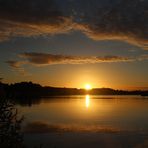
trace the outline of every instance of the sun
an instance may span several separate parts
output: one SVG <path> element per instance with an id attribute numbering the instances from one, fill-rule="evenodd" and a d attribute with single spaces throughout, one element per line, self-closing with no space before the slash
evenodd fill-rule
<path id="1" fill-rule="evenodd" d="M 86 84 L 85 87 L 86 90 L 91 90 L 92 88 L 90 84 Z"/>

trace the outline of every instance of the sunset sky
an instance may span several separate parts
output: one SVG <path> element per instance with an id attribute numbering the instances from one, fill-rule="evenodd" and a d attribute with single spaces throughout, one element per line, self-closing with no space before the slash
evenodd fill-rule
<path id="1" fill-rule="evenodd" d="M 74 87 L 79 88 L 83 88 L 87 84 L 91 84 L 92 87 L 108 87 L 118 89 L 148 89 L 148 0 L 0 0 L 0 78 L 3 78 L 3 82 L 11 83 L 25 81 L 31 81 L 46 86 Z"/>

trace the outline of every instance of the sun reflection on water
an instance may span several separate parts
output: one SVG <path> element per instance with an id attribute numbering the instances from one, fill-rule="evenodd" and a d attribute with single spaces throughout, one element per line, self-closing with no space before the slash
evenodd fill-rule
<path id="1" fill-rule="evenodd" d="M 87 95 L 85 97 L 85 102 L 86 108 L 89 108 L 90 104 L 90 97 L 91 96 Z"/>

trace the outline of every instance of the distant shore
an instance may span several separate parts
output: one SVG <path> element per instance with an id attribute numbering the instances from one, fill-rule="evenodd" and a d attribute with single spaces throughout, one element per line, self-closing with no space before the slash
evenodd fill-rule
<path id="1" fill-rule="evenodd" d="M 109 88 L 94 88 L 90 90 L 80 89 L 74 88 L 70 88 L 52 87 L 48 86 L 44 87 L 39 84 L 31 83 L 33 82 L 19 82 L 21 83 L 10 84 L 0 83 L 0 94 L 1 96 L 16 97 L 24 96 L 25 97 L 48 96 L 53 96 L 70 95 L 85 95 L 89 93 L 91 95 L 133 95 L 148 96 L 148 90 L 134 90 L 130 91 L 124 90 L 116 90 Z"/>

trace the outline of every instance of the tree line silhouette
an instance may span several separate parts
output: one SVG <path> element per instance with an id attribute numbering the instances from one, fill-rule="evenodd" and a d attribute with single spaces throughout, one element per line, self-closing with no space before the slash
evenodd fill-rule
<path id="1" fill-rule="evenodd" d="M 90 91 L 84 89 L 70 88 L 52 87 L 48 86 L 44 86 L 44 87 L 39 84 L 37 84 L 30 82 L 23 82 L 11 84 L 7 84 L 0 82 L 0 95 L 12 98 L 23 97 L 40 97 L 51 96 L 68 95 L 84 95 L 89 93 L 91 95 L 135 95 L 148 96 L 148 90 L 138 90 L 132 91 L 120 90 L 116 90 L 109 88 L 96 88 L 89 90 Z"/>

